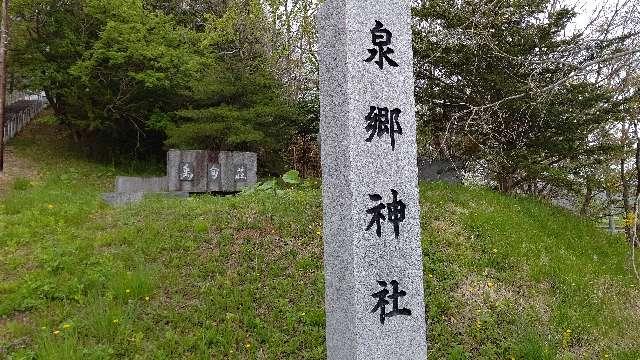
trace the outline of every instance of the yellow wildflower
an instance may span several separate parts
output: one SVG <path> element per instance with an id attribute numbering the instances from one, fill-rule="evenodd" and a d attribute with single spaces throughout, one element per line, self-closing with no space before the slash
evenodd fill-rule
<path id="1" fill-rule="evenodd" d="M 150 300 L 149 296 L 146 296 L 145 299 L 147 301 L 149 301 Z"/>
<path id="2" fill-rule="evenodd" d="M 635 214 L 631 212 L 629 213 L 628 213 L 624 220 L 624 225 L 626 226 L 630 226 L 634 225 L 636 220 L 635 215 Z"/>
<path id="3" fill-rule="evenodd" d="M 51 209 L 55 208 L 54 207 L 54 205 L 50 204 L 48 204 L 48 208 Z"/>
<path id="4" fill-rule="evenodd" d="M 119 320 L 118 319 L 114 319 L 112 322 L 115 324 L 119 323 Z"/>
<path id="5" fill-rule="evenodd" d="M 251 346 L 252 345 L 248 343 L 246 344 L 245 345 L 246 348 L 250 348 Z"/>
<path id="6" fill-rule="evenodd" d="M 125 291 L 126 293 L 130 293 L 131 290 L 130 289 L 126 289 Z"/>
<path id="7" fill-rule="evenodd" d="M 57 330 L 53 331 L 54 336 L 55 335 L 57 335 L 61 332 L 58 330 Z"/>
<path id="8" fill-rule="evenodd" d="M 71 325 L 69 324 L 63 324 L 63 329 L 67 329 L 71 327 Z"/>

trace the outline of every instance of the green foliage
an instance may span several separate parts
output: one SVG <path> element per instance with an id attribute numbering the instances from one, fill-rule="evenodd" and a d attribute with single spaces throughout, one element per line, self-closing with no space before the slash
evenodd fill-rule
<path id="1" fill-rule="evenodd" d="M 260 182 L 253 186 L 248 188 L 243 191 L 244 194 L 250 194 L 254 192 L 270 192 L 276 194 L 281 194 L 284 190 L 299 189 L 319 189 L 321 184 L 320 180 L 312 178 L 304 179 L 300 177 L 300 173 L 296 170 L 291 170 L 282 175 L 280 179 L 271 179 Z"/>
<path id="2" fill-rule="evenodd" d="M 462 1 L 438 0 L 421 3 L 415 10 L 414 46 L 416 59 L 417 101 L 421 106 L 420 120 L 421 134 L 430 137 L 430 142 L 422 147 L 437 149 L 446 144 L 450 154 L 467 160 L 484 159 L 490 166 L 491 174 L 503 191 L 510 191 L 543 181 L 550 183 L 567 181 L 575 165 L 582 167 L 590 161 L 611 153 L 612 149 L 595 144 L 590 137 L 604 125 L 620 117 L 620 105 L 606 88 L 581 78 L 570 78 L 578 65 L 615 49 L 615 41 L 603 42 L 597 54 L 592 51 L 581 52 L 575 49 L 589 48 L 581 35 L 565 36 L 564 32 L 576 14 L 562 7 L 552 12 L 549 0 L 505 2 L 492 3 L 480 0 Z"/>
<path id="3" fill-rule="evenodd" d="M 76 137 L 98 153 L 159 153 L 162 146 L 220 150 L 249 150 L 261 153 L 261 162 L 275 169 L 282 163 L 279 154 L 299 122 L 298 106 L 285 100 L 281 90 L 282 86 L 273 74 L 265 45 L 260 39 L 265 37 L 259 2 L 236 0 L 211 6 L 209 15 L 179 12 L 170 2 L 104 0 L 75 0 L 68 2 L 53 0 L 17 0 L 12 7 L 16 20 L 13 27 L 12 62 L 10 69 L 30 88 L 45 90 L 58 120 L 76 130 Z"/>
<path id="4" fill-rule="evenodd" d="M 195 78 L 198 71 L 204 64 L 195 36 L 160 13 L 145 12 L 141 1 L 97 0 L 76 0 L 68 2 L 49 0 L 23 0 L 12 3 L 17 20 L 13 24 L 11 71 L 24 80 L 30 89 L 44 89 L 58 121 L 76 130 L 76 137 L 96 153 L 139 152 L 157 150 L 165 136 L 154 128 L 146 125 L 151 113 L 173 109 L 185 96 L 187 84 Z"/>
<path id="5" fill-rule="evenodd" d="M 295 105 L 285 100 L 280 83 L 276 79 L 270 66 L 268 50 L 263 40 L 265 36 L 263 11 L 258 0 L 245 1 L 237 0 L 229 3 L 224 16 L 211 20 L 203 34 L 203 46 L 210 50 L 209 56 L 216 60 L 203 72 L 201 80 L 192 83 L 191 89 L 195 99 L 187 107 L 176 112 L 176 124 L 167 128 L 168 145 L 183 148 L 206 148 L 218 150 L 244 150 L 260 152 L 265 161 L 261 163 L 272 172 L 278 170 L 277 163 L 282 163 L 279 157 L 300 120 L 301 116 Z"/>
<path id="6" fill-rule="evenodd" d="M 300 173 L 296 170 L 291 170 L 283 175 L 282 178 L 285 183 L 290 184 L 300 184 L 301 182 Z"/>

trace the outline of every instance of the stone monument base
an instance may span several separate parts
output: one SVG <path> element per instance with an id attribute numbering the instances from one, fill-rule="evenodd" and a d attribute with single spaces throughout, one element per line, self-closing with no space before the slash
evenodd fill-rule
<path id="1" fill-rule="evenodd" d="M 126 177 L 120 176 L 116 178 L 116 192 L 103 194 L 102 197 L 104 201 L 113 206 L 120 206 L 140 202 L 146 194 L 157 194 L 167 196 L 187 197 L 192 193 L 214 193 L 226 195 L 237 193 L 248 187 L 255 185 L 257 181 L 257 154 L 247 152 L 217 152 L 198 150 L 170 150 L 167 154 L 167 176 L 161 177 Z"/>

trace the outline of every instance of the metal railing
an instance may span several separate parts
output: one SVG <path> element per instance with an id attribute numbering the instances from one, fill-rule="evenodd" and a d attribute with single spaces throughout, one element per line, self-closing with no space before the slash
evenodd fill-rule
<path id="1" fill-rule="evenodd" d="M 34 118 L 49 104 L 44 94 L 36 94 L 25 92 L 21 92 L 19 93 L 13 93 L 7 97 L 7 101 L 5 109 L 4 136 L 4 143 L 6 143 L 13 138 Z"/>
<path id="2" fill-rule="evenodd" d="M 26 100 L 26 99 L 33 94 L 31 94 L 27 92 L 21 91 L 12 91 L 6 95 L 6 98 L 5 105 L 8 106 L 21 100 Z"/>

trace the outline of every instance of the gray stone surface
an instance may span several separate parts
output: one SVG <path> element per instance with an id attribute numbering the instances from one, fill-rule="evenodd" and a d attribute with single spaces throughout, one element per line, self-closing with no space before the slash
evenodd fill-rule
<path id="1" fill-rule="evenodd" d="M 171 198 L 175 198 L 184 199 L 189 197 L 191 193 L 187 192 L 155 192 L 153 193 L 147 193 L 146 192 L 145 197 L 158 197 Z"/>
<path id="2" fill-rule="evenodd" d="M 135 192 L 131 193 L 123 192 L 116 192 L 112 193 L 103 193 L 102 198 L 106 203 L 112 206 L 122 206 L 131 204 L 139 202 L 143 200 L 144 196 L 144 192 Z"/>
<path id="3" fill-rule="evenodd" d="M 220 164 L 218 159 L 215 159 L 215 162 L 210 162 L 208 165 L 208 177 L 207 190 L 211 192 L 217 192 L 222 191 L 222 184 L 223 170 Z"/>
<path id="4" fill-rule="evenodd" d="M 459 184 L 463 183 L 464 177 L 463 170 L 464 172 L 464 164 L 461 163 L 455 164 L 448 160 L 432 160 L 434 161 L 418 160 L 418 175 L 420 180 L 429 181 L 443 181 L 449 183 Z"/>
<path id="5" fill-rule="evenodd" d="M 167 169 L 168 187 L 169 191 L 174 191 L 200 193 L 207 191 L 207 167 L 209 160 L 209 152 L 196 150 L 170 150 L 167 154 Z"/>
<path id="6" fill-rule="evenodd" d="M 257 156 L 255 153 L 241 152 L 220 152 L 218 155 L 218 163 L 222 169 L 219 185 L 221 189 L 216 191 L 231 192 L 241 191 L 242 189 L 256 184 L 257 180 Z"/>
<path id="7" fill-rule="evenodd" d="M 183 191 L 195 193 L 210 192 L 236 192 L 257 183 L 257 154 L 247 152 L 216 152 L 191 150 L 187 151 L 171 150 L 167 155 L 168 190 L 173 191 Z"/>
<path id="8" fill-rule="evenodd" d="M 332 360 L 425 359 L 427 350 L 423 282 L 423 262 L 420 241 L 420 216 L 418 200 L 415 108 L 413 90 L 410 2 L 397 0 L 327 0 L 318 14 L 321 103 L 321 143 L 323 176 L 325 293 L 327 357 Z M 402 110 L 398 119 L 403 134 L 395 134 L 395 150 L 391 145 L 390 133 L 374 136 L 368 143 L 371 133 L 367 128 L 370 106 Z M 390 47 L 395 51 L 388 56 L 398 64 L 396 68 L 384 61 L 382 70 L 374 61 L 366 62 L 371 53 L 369 49 L 377 49 L 372 43 L 372 32 L 377 20 L 393 33 Z M 378 282 L 385 281 L 390 295 L 394 292 L 390 282 L 396 280 L 400 290 L 407 294 L 398 298 L 398 309 L 411 309 L 411 315 L 388 316 L 381 324 L 380 309 L 374 312 L 378 300 L 372 296 L 385 288 Z M 396 239 L 393 223 L 388 221 L 388 203 L 393 202 L 392 189 L 397 191 L 398 197 L 406 206 L 406 217 L 399 225 L 399 235 Z M 381 233 L 378 237 L 374 228 L 366 230 L 373 216 L 366 211 L 380 204 L 387 209 L 382 211 L 387 220 L 381 222 Z M 393 300 L 387 296 L 386 315 L 393 311 Z M 370 195 L 380 194 L 381 201 L 372 201 Z"/>
<path id="9" fill-rule="evenodd" d="M 168 192 L 168 186 L 167 177 L 130 177 L 118 176 L 116 179 L 116 192 L 124 192 L 128 193 L 141 192 Z"/>

